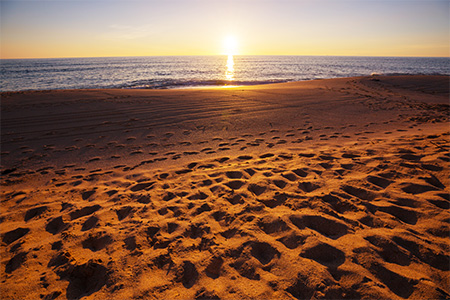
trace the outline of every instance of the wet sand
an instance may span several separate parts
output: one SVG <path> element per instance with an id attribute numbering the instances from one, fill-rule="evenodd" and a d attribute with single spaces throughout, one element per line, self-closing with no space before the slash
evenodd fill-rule
<path id="1" fill-rule="evenodd" d="M 362 298 L 425 299 L 450 297 L 449 178 L 449 76 L 373 76 L 218 89 L 33 91 L 1 94 L 1 279 L 0 294 L 3 299 L 243 299 L 353 299 Z"/>

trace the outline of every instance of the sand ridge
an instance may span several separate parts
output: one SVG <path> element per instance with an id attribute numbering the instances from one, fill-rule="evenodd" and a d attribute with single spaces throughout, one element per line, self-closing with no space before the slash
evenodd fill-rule
<path id="1" fill-rule="evenodd" d="M 97 91 L 42 93 L 58 96 L 73 93 L 73 105 L 44 98 L 29 114 L 39 112 L 41 117 L 24 124 L 12 117 L 22 104 L 14 97 L 2 107 L 2 167 L 1 215 L 2 298 L 85 299 L 175 298 L 182 299 L 277 298 L 284 299 L 349 299 L 364 298 L 424 299 L 449 297 L 449 149 L 448 106 L 445 92 L 433 87 L 434 94 L 427 89 L 443 78 L 422 77 L 415 89 L 409 88 L 406 77 L 399 88 L 399 78 L 378 77 L 347 79 L 213 91 L 150 91 L 131 91 L 107 91 L 128 105 L 115 104 L 106 117 L 87 107 L 95 108 Z M 147 103 L 150 96 L 169 102 L 143 112 L 139 102 Z M 65 117 L 80 101 L 88 102 L 84 112 L 67 121 Z M 113 116 L 110 130 L 99 129 L 104 138 L 99 138 L 96 125 Z M 241 98 L 229 108 L 226 98 Z M 216 112 L 209 110 L 211 99 L 215 99 Z M 408 85 L 406 96 L 397 90 Z M 47 106 L 54 110 L 52 115 L 46 115 Z M 47 138 L 44 132 L 54 132 L 53 138 Z M 31 92 L 22 99 L 36 96 L 37 92 Z M 181 101 L 187 102 L 185 107 L 177 108 Z"/>

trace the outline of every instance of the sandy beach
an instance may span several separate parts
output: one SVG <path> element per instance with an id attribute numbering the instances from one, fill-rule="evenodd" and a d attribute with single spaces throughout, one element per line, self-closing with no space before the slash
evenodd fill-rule
<path id="1" fill-rule="evenodd" d="M 62 90 L 1 93 L 1 275 L 0 295 L 2 299 L 364 299 L 450 299 L 449 177 L 450 173 L 449 76 L 375 76 L 321 80 L 241 87 L 163 90 Z"/>

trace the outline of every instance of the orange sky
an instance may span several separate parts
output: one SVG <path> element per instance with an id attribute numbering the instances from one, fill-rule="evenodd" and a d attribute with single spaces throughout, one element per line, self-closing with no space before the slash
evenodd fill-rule
<path id="1" fill-rule="evenodd" d="M 77 1 L 1 1 L 1 58 L 30 58 L 176 55 L 210 55 L 225 54 L 230 51 L 224 40 L 231 35 L 235 39 L 234 54 L 251 55 L 317 55 L 382 56 L 449 56 L 449 1 L 379 1 L 365 0 L 355 1 L 333 0 L 300 1 L 266 0 L 216 1 L 212 0 L 120 1 Z"/>

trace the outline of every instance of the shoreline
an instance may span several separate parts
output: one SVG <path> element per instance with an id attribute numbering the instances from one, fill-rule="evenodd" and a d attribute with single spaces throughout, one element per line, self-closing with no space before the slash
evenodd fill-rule
<path id="1" fill-rule="evenodd" d="M 378 75 L 229 88 L 179 89 L 58 90 L 2 93 L 1 128 L 1 253 L 2 283 L 0 293 L 5 299 L 30 298 L 58 299 L 147 298 L 199 299 L 264 298 L 294 299 L 307 298 L 369 298 L 418 299 L 450 297 L 446 288 L 450 283 L 448 222 L 450 161 L 449 94 L 449 76 L 386 76 Z"/>
<path id="2" fill-rule="evenodd" d="M 4 94 L 28 92 L 62 91 L 77 91 L 100 90 L 167 90 L 190 89 L 228 88 L 237 87 L 237 88 L 244 87 L 290 83 L 294 83 L 321 80 L 329 80 L 351 78 L 363 78 L 379 76 L 390 77 L 421 76 L 444 77 L 450 76 L 450 74 L 437 73 L 429 74 L 417 73 L 413 74 L 407 73 L 383 73 L 373 72 L 369 75 L 343 76 L 318 78 L 292 79 L 272 79 L 256 81 L 242 80 L 213 79 L 207 80 L 191 80 L 179 81 L 171 79 L 173 82 L 164 82 L 164 80 L 159 80 L 159 85 L 148 87 L 135 87 L 130 85 L 121 87 L 109 87 L 79 88 L 68 88 L 46 89 L 29 89 L 0 91 L 0 94 Z M 228 83 L 238 83 L 238 85 L 230 84 L 229 86 Z M 216 84 L 219 82 L 224 84 Z"/>

